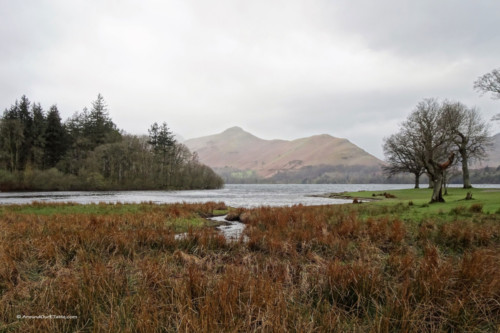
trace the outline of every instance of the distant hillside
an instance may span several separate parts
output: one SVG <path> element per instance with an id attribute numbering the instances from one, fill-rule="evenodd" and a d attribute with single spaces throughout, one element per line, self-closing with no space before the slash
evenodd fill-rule
<path id="1" fill-rule="evenodd" d="M 270 179 L 282 182 L 335 182 L 340 181 L 345 182 L 353 179 L 349 176 L 350 170 L 363 174 L 379 174 L 380 168 L 383 162 L 345 139 L 333 137 L 325 134 L 312 136 L 291 141 L 281 140 L 263 140 L 237 127 L 232 127 L 221 133 L 185 141 L 186 146 L 192 151 L 197 153 L 201 162 L 208 165 L 220 174 L 224 172 L 227 180 L 229 174 L 236 178 L 247 179 Z"/>
<path id="2" fill-rule="evenodd" d="M 492 137 L 492 141 L 493 145 L 491 150 L 488 151 L 488 158 L 480 164 L 484 166 L 495 167 L 500 166 L 500 132 Z"/>

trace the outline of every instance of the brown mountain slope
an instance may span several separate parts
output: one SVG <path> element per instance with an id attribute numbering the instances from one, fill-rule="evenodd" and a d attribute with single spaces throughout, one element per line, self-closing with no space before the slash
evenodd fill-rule
<path id="1" fill-rule="evenodd" d="M 379 166 L 384 163 L 345 139 L 336 138 L 329 135 L 318 135 L 291 141 L 281 140 L 263 140 L 249 133 L 238 127 L 233 127 L 219 134 L 187 140 L 185 143 L 191 151 L 197 152 L 201 162 L 215 168 L 229 167 L 241 170 L 253 170 L 262 177 L 268 178 L 281 171 L 296 170 L 306 166 L 333 165 L 351 166 L 355 165 L 368 166 Z"/>

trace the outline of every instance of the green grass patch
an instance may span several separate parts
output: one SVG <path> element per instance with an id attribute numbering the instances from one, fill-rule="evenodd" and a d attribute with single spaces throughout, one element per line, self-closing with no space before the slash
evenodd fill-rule
<path id="1" fill-rule="evenodd" d="M 221 216 L 225 215 L 230 211 L 227 209 L 217 209 L 213 210 L 213 215 L 216 216 Z"/>
<path id="2" fill-rule="evenodd" d="M 447 221 L 453 220 L 460 216 L 465 217 L 470 217 L 476 214 L 482 213 L 487 214 L 498 214 L 500 211 L 500 189 L 478 189 L 448 188 L 448 194 L 444 196 L 446 202 L 429 204 L 432 194 L 432 189 L 418 189 L 388 190 L 384 192 L 395 196 L 395 198 L 386 198 L 381 191 L 370 191 L 350 192 L 344 194 L 360 199 L 372 199 L 376 198 L 380 200 L 363 203 L 359 210 L 361 215 L 368 215 L 372 216 L 383 215 L 396 215 L 400 218 L 407 221 L 420 222 L 424 220 L 436 218 Z M 472 200 L 465 200 L 468 191 L 472 193 Z"/>
<path id="3" fill-rule="evenodd" d="M 187 232 L 190 228 L 195 229 L 204 228 L 202 227 L 208 226 L 207 220 L 203 218 L 199 217 L 193 217 L 191 218 L 180 218 L 171 220 L 167 220 L 166 225 L 172 228 L 176 233 L 180 233 Z"/>

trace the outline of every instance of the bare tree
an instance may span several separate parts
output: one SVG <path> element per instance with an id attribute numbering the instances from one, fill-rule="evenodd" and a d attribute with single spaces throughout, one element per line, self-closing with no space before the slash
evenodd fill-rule
<path id="1" fill-rule="evenodd" d="M 384 173 L 385 173 L 390 177 L 400 173 L 412 173 L 415 177 L 415 188 L 419 188 L 420 182 L 420 177 L 424 172 L 425 170 L 423 165 L 417 154 L 417 146 L 410 140 L 408 135 L 405 133 L 405 129 L 401 129 L 398 133 L 392 135 L 384 140 L 383 150 L 386 157 L 387 165 L 383 166 Z"/>
<path id="2" fill-rule="evenodd" d="M 384 170 L 387 174 L 391 175 L 401 172 L 410 172 L 416 175 L 416 189 L 418 185 L 418 178 L 423 172 L 428 175 L 430 183 L 434 185 L 431 202 L 444 202 L 442 188 L 446 181 L 446 170 L 452 166 L 457 160 L 461 162 L 463 176 L 464 188 L 470 188 L 469 163 L 475 160 L 480 160 L 486 157 L 486 150 L 491 145 L 488 124 L 482 119 L 477 108 L 469 108 L 462 103 L 445 101 L 441 103 L 434 99 L 425 99 L 418 103 L 415 109 L 403 124 L 400 131 L 386 139 L 383 146 L 388 163 Z"/>
<path id="3" fill-rule="evenodd" d="M 452 140 L 458 151 L 462 166 L 463 188 L 471 188 L 469 168 L 469 162 L 480 160 L 486 158 L 486 151 L 491 145 L 491 141 L 488 124 L 484 121 L 476 108 L 470 108 L 459 102 L 444 102 L 442 108 L 442 116 L 451 128 L 453 135 Z"/>
<path id="4" fill-rule="evenodd" d="M 434 185 L 431 199 L 431 203 L 438 202 L 444 202 L 442 188 L 444 181 L 444 171 L 451 166 L 454 161 L 454 157 L 452 139 L 454 134 L 452 128 L 447 120 L 443 115 L 441 106 L 436 99 L 425 99 L 419 103 L 413 112 L 403 124 L 409 140 L 415 144 L 415 150 L 416 156 L 421 162 L 425 169 L 425 171 Z"/>
<path id="5" fill-rule="evenodd" d="M 474 88 L 478 91 L 484 94 L 485 93 L 490 92 L 494 95 L 491 97 L 495 99 L 500 99 L 500 68 L 498 69 L 494 69 L 489 73 L 487 73 L 479 77 L 474 83 Z M 495 115 L 492 120 L 500 120 L 500 113 Z"/>

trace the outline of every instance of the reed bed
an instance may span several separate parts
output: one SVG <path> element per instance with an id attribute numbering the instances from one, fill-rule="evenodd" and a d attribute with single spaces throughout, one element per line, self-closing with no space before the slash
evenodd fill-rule
<path id="1" fill-rule="evenodd" d="M 202 204 L 144 205 L 133 213 L 121 208 L 110 214 L 86 214 L 82 212 L 45 215 L 26 213 L 19 207 L 3 210 L 0 223 L 0 331 L 75 332 L 357 332 L 496 332 L 500 327 L 500 215 L 475 213 L 475 218 L 457 219 L 450 222 L 424 221 L 416 228 L 390 214 L 360 217 L 358 205 L 305 207 L 299 206 L 278 208 L 264 207 L 237 212 L 248 226 L 239 241 L 229 242 L 211 228 L 190 228 L 186 237 L 177 239 L 171 221 L 208 216 L 215 210 L 225 208 L 218 203 Z M 47 319 L 27 317 L 44 315 L 72 317 Z"/>

